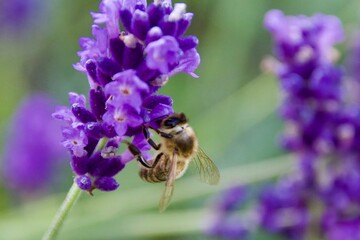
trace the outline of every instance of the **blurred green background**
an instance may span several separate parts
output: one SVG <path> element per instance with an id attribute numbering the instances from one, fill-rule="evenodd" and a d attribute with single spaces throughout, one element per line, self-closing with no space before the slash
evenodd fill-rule
<path id="1" fill-rule="evenodd" d="M 134 161 L 118 176 L 120 187 L 117 191 L 109 193 L 96 192 L 94 197 L 83 194 L 61 230 L 59 239 L 178 239 L 206 239 L 202 232 L 209 223 L 210 203 L 222 189 L 238 183 L 246 184 L 268 181 L 289 170 L 292 161 L 280 150 L 278 138 L 283 126 L 275 111 L 282 98 L 275 79 L 271 74 L 262 73 L 259 66 L 263 58 L 272 53 L 270 34 L 263 29 L 263 16 L 270 9 L 282 9 L 287 15 L 298 14 L 312 15 L 317 12 L 336 15 L 343 21 L 348 41 L 358 27 L 360 12 L 360 2 L 355 0 L 304 0 L 300 1 L 278 0 L 229 0 L 225 1 L 205 0 L 189 1 L 187 11 L 195 13 L 192 24 L 188 33 L 198 36 L 200 43 L 198 48 L 202 61 L 196 73 L 201 77 L 196 80 L 185 74 L 174 76 L 160 92 L 173 97 L 175 110 L 185 112 L 198 135 L 201 146 L 219 167 L 223 179 L 217 187 L 211 187 L 200 183 L 190 171 L 181 179 L 177 181 L 172 203 L 164 214 L 158 213 L 157 206 L 163 186 L 144 183 L 137 177 L 138 167 Z M 6 142 L 7 130 L 13 112 L 24 97 L 32 92 L 45 91 L 63 105 L 67 105 L 67 92 L 72 91 L 87 94 L 88 86 L 86 76 L 74 70 L 71 65 L 77 62 L 78 40 L 79 36 L 91 36 L 90 29 L 92 21 L 89 11 L 98 11 L 99 0 L 80 1 L 62 0 L 57 1 L 31 0 L 38 3 L 34 15 L 25 27 L 9 27 L 0 33 L 0 70 L 1 76 L 0 99 L 0 144 Z M 48 193 L 35 198 L 18 201 L 4 183 L 0 182 L 0 239 L 39 239 L 49 224 L 72 182 L 72 173 L 68 165 L 69 159 L 64 159 L 64 167 L 60 170 L 62 178 L 58 180 L 56 186 L 51 186 Z M 344 54 L 349 42 L 345 41 L 338 49 Z M 269 236 L 262 236 L 258 239 L 274 239 Z"/>

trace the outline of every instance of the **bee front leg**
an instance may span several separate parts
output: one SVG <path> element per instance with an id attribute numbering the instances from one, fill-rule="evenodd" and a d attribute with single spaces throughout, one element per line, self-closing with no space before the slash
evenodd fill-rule
<path id="1" fill-rule="evenodd" d="M 128 148 L 131 153 L 136 157 L 138 162 L 146 168 L 152 168 L 156 167 L 156 166 L 161 158 L 163 154 L 162 152 L 158 154 L 152 164 L 150 166 L 149 164 L 144 158 L 141 153 L 141 152 L 135 145 L 128 142 L 124 142 L 128 144 Z"/>
<path id="2" fill-rule="evenodd" d="M 166 138 L 171 139 L 173 136 L 174 135 L 166 133 L 159 131 L 158 132 L 161 137 L 162 137 Z"/>
<path id="3" fill-rule="evenodd" d="M 166 133 L 154 128 L 150 127 L 152 129 L 158 134 L 162 137 L 170 139 L 174 136 L 171 134 Z M 146 128 L 145 126 L 144 128 Z"/>
<path id="4" fill-rule="evenodd" d="M 156 150 L 159 150 L 160 148 L 160 144 L 156 144 L 150 136 L 150 133 L 147 127 L 143 126 L 143 134 L 147 141 L 151 146 L 152 147 Z"/>
<path id="5" fill-rule="evenodd" d="M 144 158 L 141 153 L 141 152 L 138 147 L 137 147 L 133 144 L 129 142 L 125 141 L 125 142 L 128 146 L 129 151 L 131 152 L 134 157 L 136 157 L 138 162 L 146 168 L 153 168 L 153 165 L 149 165 L 149 164 Z"/>

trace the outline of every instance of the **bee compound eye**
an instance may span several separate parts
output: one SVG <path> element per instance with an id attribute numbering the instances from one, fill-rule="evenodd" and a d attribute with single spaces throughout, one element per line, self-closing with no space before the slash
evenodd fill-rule
<path id="1" fill-rule="evenodd" d="M 167 127 L 172 128 L 174 127 L 180 122 L 179 119 L 171 118 L 166 120 L 165 119 L 164 125 Z"/>

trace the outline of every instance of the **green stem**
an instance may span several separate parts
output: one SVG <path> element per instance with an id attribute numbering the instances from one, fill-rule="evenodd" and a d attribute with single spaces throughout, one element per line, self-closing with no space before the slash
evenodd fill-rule
<path id="1" fill-rule="evenodd" d="M 42 240 L 50 240 L 55 239 L 64 221 L 68 215 L 71 209 L 75 204 L 81 193 L 82 192 L 75 182 L 74 182 L 69 191 L 65 199 L 60 208 L 56 214 L 50 226 L 43 236 Z"/>
<path id="2" fill-rule="evenodd" d="M 56 238 L 60 229 L 62 226 L 70 211 L 75 204 L 82 192 L 75 182 L 74 182 L 71 187 L 65 199 L 56 214 L 52 221 L 52 222 L 48 229 L 45 233 L 42 238 L 42 240 L 52 240 Z M 104 148 L 108 140 L 107 138 L 104 138 L 100 139 L 94 151 L 95 152 L 100 150 Z"/>

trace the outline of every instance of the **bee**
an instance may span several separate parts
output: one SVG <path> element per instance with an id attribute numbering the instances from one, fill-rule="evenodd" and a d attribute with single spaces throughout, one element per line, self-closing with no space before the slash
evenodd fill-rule
<path id="1" fill-rule="evenodd" d="M 173 113 L 161 121 L 159 129 L 152 129 L 160 135 L 160 144 L 156 144 L 150 137 L 149 129 L 144 126 L 143 132 L 148 142 L 157 152 L 154 159 L 147 161 L 143 158 L 139 149 L 134 145 L 128 143 L 130 151 L 142 165 L 139 174 L 140 178 L 145 181 L 152 183 L 165 182 L 165 188 L 160 199 L 159 208 L 161 213 L 168 207 L 174 191 L 175 180 L 183 176 L 188 168 L 190 162 L 194 161 L 197 169 L 200 176 L 200 180 L 208 184 L 213 185 L 218 183 L 220 178 L 220 174 L 218 169 L 214 163 L 204 152 L 199 146 L 197 137 L 194 131 L 190 126 L 184 113 Z"/>

